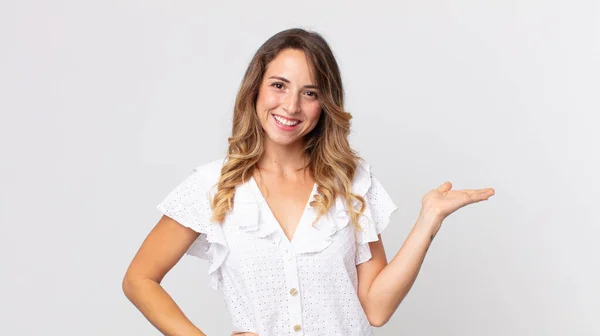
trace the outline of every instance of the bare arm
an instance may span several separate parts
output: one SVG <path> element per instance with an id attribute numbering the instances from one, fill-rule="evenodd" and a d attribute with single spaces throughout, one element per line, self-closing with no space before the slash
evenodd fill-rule
<path id="1" fill-rule="evenodd" d="M 448 182 L 427 193 L 422 200 L 422 208 L 418 218 L 409 235 L 396 255 L 388 265 L 381 237 L 378 241 L 370 243 L 372 259 L 357 266 L 359 284 L 358 289 L 358 295 L 370 323 L 375 326 L 382 326 L 388 321 L 411 288 L 419 272 L 432 240 L 439 230 L 444 219 L 458 209 L 467 205 L 486 200 L 496 192 L 490 188 L 475 190 L 451 190 L 452 184 Z"/>
<path id="2" fill-rule="evenodd" d="M 432 232 L 429 225 L 423 223 L 426 219 L 419 217 L 412 230 L 398 252 L 388 265 L 382 240 L 370 243 L 372 259 L 358 266 L 359 284 L 359 297 L 370 323 L 374 326 L 382 326 L 388 321 L 411 288 L 415 281 L 431 242 Z"/>
<path id="3" fill-rule="evenodd" d="M 126 296 L 140 311 L 152 325 L 165 335 L 189 336 L 204 336 L 205 334 L 188 319 L 171 297 L 160 284 L 164 277 L 181 258 L 187 249 L 194 241 L 198 237 L 199 233 L 182 225 L 170 218 L 164 215 L 146 238 L 130 265 L 123 279 L 122 287 Z"/>

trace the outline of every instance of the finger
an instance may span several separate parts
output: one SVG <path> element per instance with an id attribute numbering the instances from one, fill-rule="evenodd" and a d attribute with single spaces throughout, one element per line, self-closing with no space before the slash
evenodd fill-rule
<path id="1" fill-rule="evenodd" d="M 473 197 L 479 198 L 480 197 L 487 197 L 491 196 L 495 194 L 495 191 L 491 188 L 487 188 L 483 189 L 469 189 L 457 190 L 459 191 L 467 194 L 468 196 Z"/>
<path id="2" fill-rule="evenodd" d="M 495 190 L 491 188 L 484 188 L 486 189 L 481 189 L 477 191 L 477 196 L 480 198 L 484 199 L 488 200 L 487 199 L 495 194 Z"/>
<path id="3" fill-rule="evenodd" d="M 450 181 L 446 181 L 437 188 L 439 192 L 445 192 L 449 191 L 452 187 L 452 183 Z"/>
<path id="4" fill-rule="evenodd" d="M 477 202 L 485 200 L 486 200 L 490 199 L 488 198 L 494 195 L 494 193 L 493 189 L 485 189 L 477 190 L 471 193 L 470 194 L 471 199 Z"/>

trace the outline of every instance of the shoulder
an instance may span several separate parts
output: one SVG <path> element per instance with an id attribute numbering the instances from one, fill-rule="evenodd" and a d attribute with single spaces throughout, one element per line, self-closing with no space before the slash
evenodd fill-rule
<path id="1" fill-rule="evenodd" d="M 190 213 L 200 214 L 209 212 L 209 198 L 218 182 L 223 159 L 214 159 L 195 166 L 187 176 L 173 188 L 158 206 L 163 213 L 181 223 L 185 221 L 190 221 L 191 219 L 186 217 L 192 216 Z M 197 222 L 198 218 L 192 218 Z M 197 210 L 190 211 L 192 208 Z"/>
<path id="2" fill-rule="evenodd" d="M 222 167 L 226 160 L 226 158 L 218 158 L 220 159 L 215 159 L 201 163 L 195 166 L 189 178 L 197 183 L 201 184 L 210 188 L 218 183 L 220 176 Z"/>
<path id="3" fill-rule="evenodd" d="M 205 162 L 198 165 L 193 168 L 194 173 L 202 176 L 208 179 L 218 178 L 220 175 L 222 167 L 226 160 L 226 158 L 217 158 L 219 159 L 214 159 L 210 161 Z"/>
<path id="4" fill-rule="evenodd" d="M 365 195 L 371 184 L 372 177 L 371 174 L 371 167 L 369 163 L 365 160 L 359 157 L 356 167 L 355 171 L 352 185 L 352 189 L 353 193 L 363 196 Z"/>

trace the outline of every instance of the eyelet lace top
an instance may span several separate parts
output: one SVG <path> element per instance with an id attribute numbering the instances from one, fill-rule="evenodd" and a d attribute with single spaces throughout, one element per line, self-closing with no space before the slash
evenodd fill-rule
<path id="1" fill-rule="evenodd" d="M 372 259 L 368 242 L 378 241 L 378 235 L 387 227 L 391 213 L 398 209 L 379 181 L 371 174 L 370 165 L 363 161 L 357 168 L 352 188 L 353 192 L 364 197 L 367 204 L 365 211 L 359 222 L 361 230 L 356 230 L 351 223 L 344 200 L 339 195 L 330 210 L 313 226 L 317 213 L 309 204 L 314 198 L 317 189 L 315 185 L 292 240 L 286 237 L 252 178 L 236 187 L 233 209 L 222 224 L 209 221 L 211 210 L 209 200 L 214 194 L 224 160 L 220 159 L 196 167 L 187 178 L 177 185 L 157 207 L 164 214 L 181 224 L 201 233 L 185 253 L 209 261 L 208 273 L 211 287 L 222 291 L 229 311 L 234 332 L 254 332 L 261 336 L 280 335 L 300 336 L 329 335 L 372 335 L 372 329 L 357 296 L 358 279 L 356 265 Z"/>

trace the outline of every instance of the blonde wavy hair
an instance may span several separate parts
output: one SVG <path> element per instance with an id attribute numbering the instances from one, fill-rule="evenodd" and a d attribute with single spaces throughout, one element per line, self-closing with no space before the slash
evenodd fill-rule
<path id="1" fill-rule="evenodd" d="M 235 187 L 248 181 L 264 151 L 263 142 L 265 134 L 258 118 L 255 107 L 260 85 L 268 65 L 282 50 L 290 48 L 303 51 L 309 63 L 313 68 L 314 78 L 320 90 L 319 99 L 322 110 L 319 121 L 313 130 L 306 135 L 306 145 L 303 150 L 309 158 L 308 168 L 317 185 L 317 194 L 310 204 L 318 213 L 317 220 L 328 211 L 339 194 L 344 197 L 352 224 L 359 229 L 358 219 L 365 209 L 365 201 L 362 196 L 351 193 L 352 183 L 360 158 L 349 144 L 351 114 L 344 110 L 344 92 L 338 64 L 328 44 L 322 36 L 317 33 L 297 28 L 280 31 L 263 43 L 251 60 L 243 78 L 235 102 L 232 127 L 232 135 L 228 139 L 229 146 L 226 160 L 222 168 L 216 192 L 211 202 L 213 212 L 211 220 L 222 223 L 229 211 L 233 209 L 234 201 Z M 360 208 L 356 209 L 353 205 L 355 200 L 359 200 Z"/>

